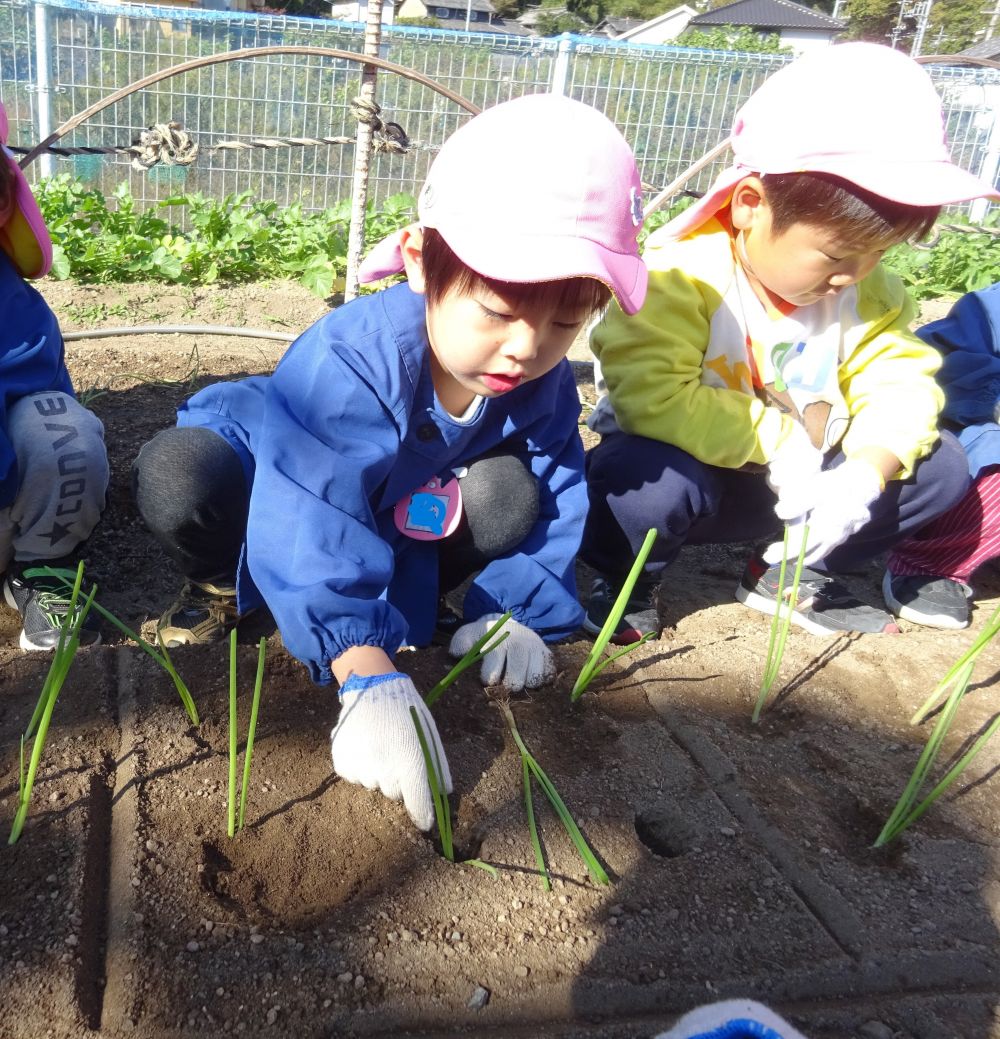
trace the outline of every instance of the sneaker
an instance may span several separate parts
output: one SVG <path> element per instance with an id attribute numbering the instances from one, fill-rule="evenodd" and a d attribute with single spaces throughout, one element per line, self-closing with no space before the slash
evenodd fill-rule
<path id="1" fill-rule="evenodd" d="M 969 626 L 971 617 L 970 601 L 973 591 L 967 584 L 947 578 L 929 575 L 896 576 L 887 570 L 883 578 L 882 587 L 885 602 L 896 616 L 921 625 L 942 629 L 961 629 Z"/>
<path id="2" fill-rule="evenodd" d="M 46 573 L 42 568 L 48 566 L 71 583 L 75 580 L 76 572 L 61 566 L 54 566 L 48 561 L 37 561 L 30 563 L 14 563 L 8 571 L 3 582 L 3 592 L 6 603 L 20 614 L 23 625 L 19 640 L 20 647 L 27 651 L 52 651 L 57 648 L 62 624 L 69 610 L 71 591 L 63 582 Z M 99 617 L 92 608 L 81 626 L 79 641 L 80 646 L 96 645 L 100 642 Z M 82 606 L 82 589 L 78 601 L 77 610 Z"/>
<path id="3" fill-rule="evenodd" d="M 900 630 L 892 617 L 884 611 L 868 605 L 853 597 L 846 588 L 826 574 L 803 566 L 800 577 L 797 602 L 791 618 L 791 623 L 813 634 L 823 635 L 847 632 L 898 634 Z M 756 554 L 748 563 L 736 592 L 737 600 L 758 611 L 773 616 L 777 610 L 780 565 L 769 566 Z M 787 565 L 784 600 L 790 600 L 794 568 Z"/>
<path id="4" fill-rule="evenodd" d="M 621 618 L 611 639 L 612 644 L 629 645 L 639 641 L 647 634 L 659 635 L 662 629 L 659 619 L 657 606 L 658 580 L 636 582 Z M 616 602 L 623 582 L 614 583 L 604 576 L 599 576 L 594 579 L 583 623 L 583 630 L 594 636 L 600 633 Z"/>
<path id="5" fill-rule="evenodd" d="M 219 586 L 187 581 L 173 604 L 164 612 L 158 623 L 157 630 L 167 648 L 183 645 L 198 645 L 222 641 L 239 622 L 235 587 Z"/>
<path id="6" fill-rule="evenodd" d="M 432 642 L 437 645 L 449 645 L 453 636 L 465 623 L 461 615 L 449 606 L 446 599 L 442 596 L 438 600 L 437 614 L 434 633 L 432 637 Z"/>

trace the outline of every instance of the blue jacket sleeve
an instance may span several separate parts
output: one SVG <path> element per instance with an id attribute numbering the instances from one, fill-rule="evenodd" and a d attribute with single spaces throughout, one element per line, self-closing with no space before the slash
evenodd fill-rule
<path id="1" fill-rule="evenodd" d="M 0 251 L 0 311 L 3 315 L 3 327 L 0 331 L 0 508 L 9 506 L 16 496 L 20 481 L 16 457 L 8 436 L 8 411 L 17 400 L 31 393 L 52 390 L 73 394 L 73 388 L 65 366 L 63 342 L 55 315 L 38 292 L 20 278 L 4 252 Z"/>
<path id="2" fill-rule="evenodd" d="M 946 317 L 922 327 L 916 334 L 945 354 L 937 378 L 945 393 L 944 417 L 959 426 L 995 421 L 1000 400 L 1000 283 L 986 289 L 969 293 L 957 301 Z"/>
<path id="3" fill-rule="evenodd" d="M 405 641 L 406 625 L 400 613 L 382 598 L 393 571 L 393 551 L 377 534 L 369 501 L 390 470 L 399 446 L 398 424 L 351 361 L 351 354 L 330 341 L 321 323 L 305 333 L 278 366 L 268 385 L 256 459 L 256 471 L 250 502 L 246 543 L 249 572 L 276 619 L 287 649 L 309 667 L 313 680 L 323 685 L 331 680 L 330 661 L 352 646 L 375 645 L 393 655 Z"/>
<path id="4" fill-rule="evenodd" d="M 576 595 L 575 560 L 580 544 L 587 505 L 582 446 L 578 425 L 580 405 L 571 365 L 563 363 L 556 390 L 545 411 L 527 431 L 527 461 L 539 485 L 539 519 L 516 551 L 490 562 L 473 581 L 465 598 L 464 617 L 470 622 L 487 613 L 512 611 L 513 618 L 551 642 L 572 634 L 582 622 L 583 612 Z"/>

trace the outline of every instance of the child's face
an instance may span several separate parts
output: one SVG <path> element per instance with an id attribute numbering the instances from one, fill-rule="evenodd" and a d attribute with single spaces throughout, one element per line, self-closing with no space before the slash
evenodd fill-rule
<path id="1" fill-rule="evenodd" d="M 452 288 L 437 303 L 427 305 L 426 319 L 435 389 L 442 405 L 455 415 L 464 412 L 475 396 L 498 397 L 547 373 L 564 357 L 590 315 L 586 309 L 545 302 L 528 303 L 499 295 L 484 286 L 468 294 Z"/>
<path id="2" fill-rule="evenodd" d="M 795 306 L 806 306 L 826 296 L 832 296 L 865 278 L 878 264 L 886 251 L 896 241 L 846 241 L 833 230 L 822 226 L 798 222 L 777 233 L 772 226 L 771 210 L 764 198 L 751 208 L 742 211 L 733 205 L 733 226 L 742 231 L 741 240 L 737 240 L 737 252 L 756 292 L 766 303 L 768 294 Z"/>

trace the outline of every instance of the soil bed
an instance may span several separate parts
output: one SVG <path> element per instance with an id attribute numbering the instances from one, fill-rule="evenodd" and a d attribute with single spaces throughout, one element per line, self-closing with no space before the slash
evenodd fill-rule
<path id="1" fill-rule="evenodd" d="M 22 841 L 0 852 L 0 1037 L 22 1039 L 44 1036 L 339 1035 L 651 1036 L 698 1002 L 742 994 L 774 1004 L 816 1039 L 844 1036 L 983 1039 L 1000 1035 L 997 1023 L 998 814 L 995 795 L 1000 746 L 987 748 L 964 783 L 895 845 L 878 853 L 869 847 L 910 773 L 928 729 L 910 730 L 906 720 L 998 603 L 1000 580 L 994 567 L 980 574 L 973 628 L 945 634 L 907 626 L 900 636 L 819 639 L 792 631 L 777 699 L 757 727 L 749 722 L 767 648 L 768 622 L 732 600 L 749 546 L 686 549 L 660 590 L 666 633 L 602 676 L 576 706 L 568 695 L 590 644 L 574 639 L 556 648 L 560 672 L 551 687 L 510 704 L 522 735 L 563 796 L 613 882 L 595 885 L 538 789 L 533 792 L 554 889 L 544 892 L 529 845 L 519 757 L 489 690 L 468 672 L 435 707 L 456 783 L 452 800 L 458 849 L 494 865 L 500 876 L 444 861 L 432 838 L 415 832 L 402 807 L 332 776 L 328 740 L 336 712 L 334 694 L 311 684 L 265 616 L 245 622 L 240 634 L 240 726 L 245 731 L 259 636 L 268 637 L 268 660 L 244 832 L 226 838 L 228 658 L 223 646 L 177 651 L 173 656 L 198 705 L 203 725 L 192 728 L 165 673 L 111 630 L 100 647 L 80 654 L 59 702 Z M 68 350 L 73 377 L 105 424 L 113 473 L 107 513 L 88 546 L 87 566 L 100 585 L 99 601 L 149 637 L 179 578 L 145 531 L 130 500 L 128 472 L 135 453 L 197 385 L 272 368 L 284 347 L 262 340 L 166 335 L 76 342 Z M 44 285 L 65 327 L 213 323 L 298 332 L 323 312 L 324 304 L 287 283 L 209 290 Z M 17 650 L 17 617 L 4 608 L 0 613 L 0 813 L 8 826 L 17 798 L 18 739 L 30 716 L 49 661 Z M 993 717 L 999 655 L 994 649 L 982 664 L 944 752 L 952 756 Z M 398 658 L 422 690 L 450 666 L 444 649 L 434 647 Z M 849 577 L 857 593 L 879 602 L 880 568 Z M 578 362 L 582 397 L 593 400 L 588 366 Z"/>

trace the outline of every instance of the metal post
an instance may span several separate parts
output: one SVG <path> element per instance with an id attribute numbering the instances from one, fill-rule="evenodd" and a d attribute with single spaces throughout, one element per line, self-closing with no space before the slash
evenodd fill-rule
<path id="1" fill-rule="evenodd" d="M 934 0 L 925 0 L 917 6 L 917 21 L 915 35 L 911 51 L 911 57 L 916 57 L 920 55 L 924 38 L 929 22 L 931 10 L 933 6 Z"/>
<path id="2" fill-rule="evenodd" d="M 358 295 L 358 270 L 365 241 L 365 219 L 367 203 L 368 176 L 372 147 L 373 130 L 370 123 L 359 121 L 357 125 L 352 195 L 352 203 L 347 256 L 347 266 L 344 297 L 346 302 Z M 381 40 L 381 23 L 383 0 L 368 0 L 363 55 L 377 58 Z M 360 95 L 363 100 L 374 103 L 377 70 L 375 66 L 363 65 Z"/>
<path id="3" fill-rule="evenodd" d="M 35 35 L 37 127 L 38 141 L 44 141 L 52 132 L 51 92 L 51 69 L 50 32 L 51 10 L 46 4 L 36 3 L 34 7 Z M 53 156 L 46 152 L 40 156 L 40 172 L 43 177 L 51 177 L 53 173 Z"/>
<path id="4" fill-rule="evenodd" d="M 466 10 L 465 31 L 469 31 L 470 26 L 472 5 L 472 0 L 467 0 Z"/>
<path id="5" fill-rule="evenodd" d="M 550 87 L 550 93 L 565 95 L 568 77 L 570 55 L 573 49 L 573 43 L 569 34 L 565 33 L 559 37 L 556 59 L 554 63 Z"/>
<path id="6" fill-rule="evenodd" d="M 986 85 L 984 89 L 984 100 L 992 118 L 992 123 L 988 137 L 983 161 L 978 176 L 989 184 L 996 186 L 1000 177 L 1000 85 Z M 969 210 L 970 222 L 981 223 L 986 216 L 991 203 L 986 199 L 981 198 L 973 201 Z"/>

